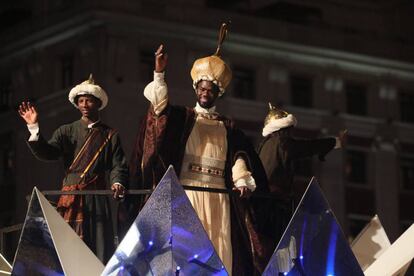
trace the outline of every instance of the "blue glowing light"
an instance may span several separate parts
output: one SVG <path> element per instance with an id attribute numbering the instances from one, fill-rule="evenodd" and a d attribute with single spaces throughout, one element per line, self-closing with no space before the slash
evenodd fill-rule
<path id="1" fill-rule="evenodd" d="M 335 266 L 336 246 L 339 231 L 338 226 L 334 220 L 331 225 L 331 231 L 330 235 L 328 251 L 327 260 L 327 265 L 326 270 L 327 276 L 334 276 Z"/>
<path id="2" fill-rule="evenodd" d="M 302 263 L 303 258 L 304 244 L 305 238 L 305 234 L 307 230 L 307 217 L 305 216 L 304 218 L 303 225 L 301 233 L 299 253 L 300 255 L 300 261 L 301 265 L 303 265 L 303 261 Z"/>
<path id="3" fill-rule="evenodd" d="M 148 243 L 150 247 L 151 246 L 153 245 L 153 241 L 149 241 Z"/>
<path id="4" fill-rule="evenodd" d="M 287 275 L 288 275 L 288 272 L 285 272 L 282 274 Z"/>
<path id="5" fill-rule="evenodd" d="M 197 254 L 196 254 L 192 257 L 195 259 L 196 259 L 200 256 Z"/>
<path id="6" fill-rule="evenodd" d="M 176 269 L 178 271 L 180 271 L 181 267 L 179 266 L 177 266 Z"/>

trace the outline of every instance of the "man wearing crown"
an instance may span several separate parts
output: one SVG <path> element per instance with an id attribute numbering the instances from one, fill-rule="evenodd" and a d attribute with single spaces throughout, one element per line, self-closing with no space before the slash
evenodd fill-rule
<path id="1" fill-rule="evenodd" d="M 267 236 L 273 236 L 273 241 L 278 242 L 282 235 L 291 217 L 293 210 L 293 180 L 295 172 L 295 161 L 317 155 L 321 161 L 324 161 L 324 157 L 333 149 L 341 148 L 345 142 L 346 135 L 346 131 L 341 131 L 337 137 L 331 137 L 316 139 L 296 139 L 291 136 L 292 129 L 297 125 L 297 120 L 294 115 L 275 107 L 269 102 L 269 112 L 265 119 L 262 134 L 264 137 L 258 148 L 258 153 L 266 172 L 268 179 L 270 192 L 278 199 L 277 204 L 268 208 L 274 211 L 268 213 L 268 227 L 265 228 Z"/>
<path id="2" fill-rule="evenodd" d="M 34 105 L 28 102 L 22 102 L 18 111 L 26 123 L 30 134 L 28 145 L 34 155 L 41 160 L 57 160 L 62 158 L 66 172 L 63 181 L 62 191 L 107 189 L 107 180 L 104 174 L 109 173 L 111 187 L 115 198 L 123 197 L 128 178 L 128 171 L 118 132 L 101 122 L 99 112 L 108 104 L 108 98 L 106 93 L 100 86 L 96 85 L 91 75 L 89 79 L 74 87 L 69 94 L 69 101 L 81 112 L 81 118 L 74 122 L 62 126 L 55 130 L 50 140 L 46 141 L 42 136 L 39 130 L 38 113 Z M 113 255 L 114 245 L 114 239 L 108 198 L 89 195 L 61 195 L 57 205 L 57 210 L 98 257 L 101 261 L 105 262 Z"/>
<path id="3" fill-rule="evenodd" d="M 222 116 L 216 111 L 215 102 L 224 92 L 232 77 L 231 70 L 221 58 L 219 49 L 214 55 L 196 60 L 191 70 L 191 75 L 197 101 L 194 108 L 171 105 L 168 98 L 167 85 L 164 79 L 167 57 L 161 44 L 155 54 L 155 64 L 154 81 L 145 86 L 144 95 L 151 104 L 146 118 L 143 122 L 132 157 L 131 174 L 140 188 L 153 188 L 159 181 L 171 163 L 174 167 L 182 185 L 234 190 L 238 191 L 240 195 L 231 195 L 207 192 L 185 191 L 191 202 L 218 254 L 230 275 L 252 275 L 263 270 L 268 260 L 263 258 L 263 249 L 254 224 L 247 195 L 255 191 L 264 191 L 267 187 L 263 168 L 257 155 L 243 133 L 235 127 L 232 121 Z"/>

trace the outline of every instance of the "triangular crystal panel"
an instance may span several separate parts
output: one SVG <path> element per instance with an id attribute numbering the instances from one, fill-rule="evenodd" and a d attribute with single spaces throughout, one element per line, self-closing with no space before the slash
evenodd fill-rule
<path id="1" fill-rule="evenodd" d="M 104 268 L 103 264 L 99 260 L 72 229 L 56 211 L 42 194 L 35 187 L 33 191 L 27 214 L 13 265 L 12 275 L 48 275 L 52 276 L 63 275 L 71 276 L 82 275 L 100 275 Z"/>
<path id="2" fill-rule="evenodd" d="M 0 276 L 6 275 L 10 275 L 11 271 L 11 266 L 5 258 L 0 254 Z"/>
<path id="3" fill-rule="evenodd" d="M 53 276 L 64 275 L 62 266 L 59 259 L 48 225 L 35 190 L 33 190 L 26 217 L 17 249 L 13 265 L 12 275 L 49 275 Z"/>
<path id="4" fill-rule="evenodd" d="M 319 276 L 364 275 L 334 215 L 315 178 L 313 178 L 307 188 L 290 222 L 272 256 L 263 274 L 264 275 L 278 275 Z"/>
<path id="5" fill-rule="evenodd" d="M 363 271 L 376 260 L 383 253 L 391 246 L 389 239 L 382 225 L 380 220 L 376 214 L 371 220 L 358 235 L 353 241 L 351 245 L 351 248 L 361 267 Z"/>
<path id="6" fill-rule="evenodd" d="M 182 187 L 171 165 L 148 200 L 105 268 L 103 275 L 227 275 L 226 271 Z"/>

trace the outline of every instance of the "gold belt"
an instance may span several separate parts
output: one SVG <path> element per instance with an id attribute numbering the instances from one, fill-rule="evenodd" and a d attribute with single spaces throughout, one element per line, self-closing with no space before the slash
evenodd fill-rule
<path id="1" fill-rule="evenodd" d="M 204 166 L 201 164 L 193 163 L 189 163 L 188 169 L 193 172 L 198 173 L 206 174 L 215 176 L 224 177 L 224 170 L 222 169 L 217 168 L 208 166 Z"/>
<path id="2" fill-rule="evenodd" d="M 210 183 L 224 183 L 224 177 L 225 173 L 224 170 L 225 162 L 226 161 L 203 157 L 199 157 L 192 155 L 185 155 L 181 174 L 181 178 L 190 179 L 203 182 Z"/>

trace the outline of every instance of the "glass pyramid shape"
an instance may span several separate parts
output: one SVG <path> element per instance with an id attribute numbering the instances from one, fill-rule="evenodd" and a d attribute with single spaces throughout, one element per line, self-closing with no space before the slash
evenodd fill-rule
<path id="1" fill-rule="evenodd" d="M 334 215 L 315 178 L 312 178 L 290 222 L 272 256 L 263 274 L 266 275 L 330 276 L 353 275 L 353 276 L 364 275 Z"/>
<path id="2" fill-rule="evenodd" d="M 11 266 L 5 258 L 0 254 L 0 276 L 6 275 L 10 275 L 11 271 Z"/>
<path id="3" fill-rule="evenodd" d="M 75 275 L 100 275 L 104 268 L 103 264 L 99 260 L 72 229 L 56 211 L 42 194 L 34 187 L 23 228 L 13 264 L 12 275 L 46 275 L 51 276 L 66 275 L 70 276 Z"/>
<path id="4" fill-rule="evenodd" d="M 228 275 L 224 267 L 195 212 L 180 183 L 171 165 L 148 200 L 105 268 L 103 275 Z"/>
<path id="5" fill-rule="evenodd" d="M 35 191 L 32 194 L 32 195 L 18 246 L 13 265 L 12 275 L 64 275 L 62 266 L 59 259 L 46 219 Z"/>

